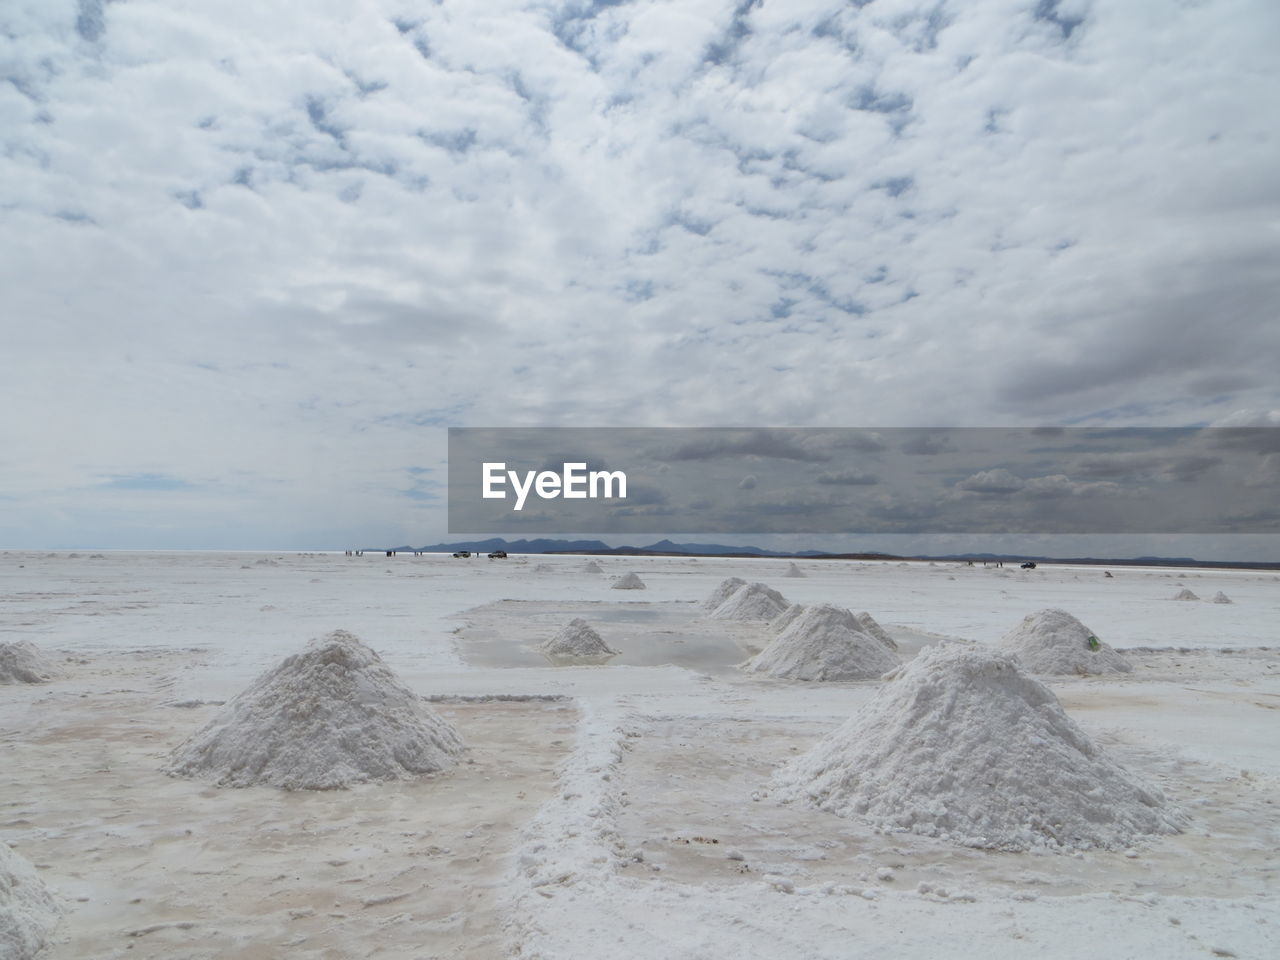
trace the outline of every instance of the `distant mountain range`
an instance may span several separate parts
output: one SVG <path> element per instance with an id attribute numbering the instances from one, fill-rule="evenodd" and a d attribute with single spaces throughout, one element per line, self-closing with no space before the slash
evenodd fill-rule
<path id="1" fill-rule="evenodd" d="M 616 555 L 760 557 L 790 559 L 874 559 L 961 562 L 1051 562 L 1088 565 L 1203 567 L 1277 570 L 1280 564 L 1267 562 L 1200 561 L 1187 557 L 1095 558 L 1091 557 L 1059 558 L 1036 555 L 1003 555 L 980 553 L 904 557 L 881 553 L 832 553 L 815 550 L 792 552 L 772 551 L 753 546 L 734 546 L 706 543 L 676 543 L 667 539 L 645 546 L 611 546 L 599 540 L 540 539 L 508 541 L 502 538 L 491 538 L 483 540 L 440 543 L 419 547 L 405 546 L 364 548 L 368 553 L 390 551 L 403 552 L 451 553 L 461 550 L 484 553 L 500 550 L 513 554 L 571 554 Z"/>

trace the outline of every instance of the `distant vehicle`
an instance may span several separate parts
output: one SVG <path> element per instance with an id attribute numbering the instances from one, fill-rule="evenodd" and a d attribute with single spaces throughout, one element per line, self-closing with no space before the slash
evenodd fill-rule
<path id="1" fill-rule="evenodd" d="M 470 551 L 464 550 L 453 552 L 452 556 L 455 558 L 470 558 L 472 555 Z"/>
<path id="2" fill-rule="evenodd" d="M 1029 561 L 1021 564 L 1021 569 L 1036 569 L 1037 565 L 1035 562 Z"/>
<path id="3" fill-rule="evenodd" d="M 496 550 L 488 554 L 488 559 L 505 559 L 508 555 L 505 550 Z"/>

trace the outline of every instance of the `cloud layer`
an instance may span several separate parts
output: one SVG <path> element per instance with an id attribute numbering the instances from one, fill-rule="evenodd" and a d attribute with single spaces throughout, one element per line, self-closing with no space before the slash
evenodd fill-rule
<path id="1" fill-rule="evenodd" d="M 1275 114 L 1277 7 L 1266 0 L 1182 4 L 1073 0 L 670 2 L 316 2 L 298 10 L 264 4 L 15 0 L 0 15 L 0 282 L 6 290 L 0 367 L 6 398 L 0 544 L 83 541 L 122 546 L 345 545 L 351 538 L 430 539 L 440 528 L 445 425 L 867 425 L 1190 424 L 1278 406 L 1270 360 L 1280 347 Z"/>

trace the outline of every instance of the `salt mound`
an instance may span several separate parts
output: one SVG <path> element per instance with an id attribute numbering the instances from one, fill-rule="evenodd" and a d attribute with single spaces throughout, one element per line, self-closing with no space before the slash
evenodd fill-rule
<path id="1" fill-rule="evenodd" d="M 806 578 L 807 576 L 793 561 L 790 565 L 784 576 L 788 578 Z"/>
<path id="2" fill-rule="evenodd" d="M 1218 591 L 1211 600 L 1211 602 L 1219 604 L 1230 604 L 1234 602 L 1222 591 Z"/>
<path id="3" fill-rule="evenodd" d="M 881 830 L 935 836 L 973 847 L 1020 850 L 1036 847 L 1081 849 L 1127 847 L 1142 835 L 1178 833 L 1181 816 L 1167 807 L 1160 791 L 1140 781 L 1107 757 L 1067 715 L 1049 689 L 1022 671 L 1010 655 L 969 644 L 945 643 L 924 650 L 842 726 L 774 774 L 775 796 L 785 802 L 801 800 L 840 816 L 862 818 Z"/>
<path id="4" fill-rule="evenodd" d="M 1199 597 L 1189 589 L 1183 588 L 1171 599 L 1183 601 L 1194 601 L 1199 600 Z"/>
<path id="5" fill-rule="evenodd" d="M 0 684 L 39 683 L 52 679 L 58 675 L 58 670 L 45 656 L 38 646 L 28 641 L 19 641 L 0 643 Z"/>
<path id="6" fill-rule="evenodd" d="M 891 650 L 898 650 L 897 644 L 878 622 L 868 613 L 864 611 L 856 615 L 856 619 L 862 631 L 869 634 Z"/>
<path id="7" fill-rule="evenodd" d="M 463 748 L 456 731 L 395 677 L 379 656 L 353 635 L 340 629 L 310 642 L 304 650 L 283 660 L 230 702 L 206 726 L 173 751 L 163 771 L 171 775 L 209 779 L 222 786 L 272 785 L 286 789 L 334 789 L 360 782 L 406 779 L 448 768 Z"/>
<path id="8" fill-rule="evenodd" d="M 587 561 L 581 569 L 581 572 L 588 574 L 601 574 L 603 571 L 599 564 L 594 561 Z"/>
<path id="9" fill-rule="evenodd" d="M 618 580 L 612 585 L 612 589 L 646 589 L 646 585 L 635 572 L 629 572 Z"/>
<path id="10" fill-rule="evenodd" d="M 833 606 L 829 609 L 839 611 L 843 622 L 853 631 L 869 634 L 889 650 L 897 651 L 898 647 L 896 643 L 883 628 L 868 612 L 864 611 L 856 615 L 846 609 Z M 769 623 L 770 629 L 779 633 L 785 630 L 799 617 L 805 612 L 806 608 L 800 604 L 792 604 L 781 614 Z"/>
<path id="11" fill-rule="evenodd" d="M 762 583 L 756 582 L 738 587 L 731 595 L 712 612 L 711 617 L 719 619 L 744 620 L 773 620 L 786 610 L 789 605 L 785 598 L 777 591 Z"/>
<path id="12" fill-rule="evenodd" d="M 738 589 L 746 584 L 746 580 L 736 577 L 731 577 L 722 581 L 720 585 L 716 587 L 704 603 L 704 608 L 708 610 L 715 610 Z"/>
<path id="13" fill-rule="evenodd" d="M 781 678 L 811 681 L 834 681 L 867 679 L 880 676 L 898 666 L 898 661 L 878 640 L 857 628 L 856 618 L 847 610 L 827 604 L 806 609 L 757 655 L 747 662 L 745 669 Z"/>
<path id="14" fill-rule="evenodd" d="M 806 608 L 802 605 L 797 603 L 787 607 L 785 611 L 772 620 L 769 625 L 770 629 L 777 633 L 779 633 L 786 629 L 796 619 L 803 614 Z"/>
<path id="15" fill-rule="evenodd" d="M 534 565 L 533 572 L 538 574 L 553 573 L 555 569 L 553 565 L 544 563 Z"/>
<path id="16" fill-rule="evenodd" d="M 31 864 L 0 840 L 0 955 L 9 960 L 31 960 L 49 943 L 49 935 L 57 924 L 60 913 L 59 907 L 45 884 Z"/>
<path id="17" fill-rule="evenodd" d="M 1132 671 L 1132 665 L 1120 654 L 1107 644 L 1101 642 L 1086 626 L 1065 610 L 1050 608 L 1026 616 L 1021 623 L 1001 639 L 1000 645 L 1006 652 L 1016 655 L 1024 667 L 1032 673 L 1055 675 L 1068 674 L 1087 675 Z"/>
<path id="18" fill-rule="evenodd" d="M 539 649 L 550 656 L 569 657 L 590 657 L 611 656 L 619 652 L 609 648 L 597 632 L 583 618 L 574 618 L 553 637 L 541 644 Z"/>

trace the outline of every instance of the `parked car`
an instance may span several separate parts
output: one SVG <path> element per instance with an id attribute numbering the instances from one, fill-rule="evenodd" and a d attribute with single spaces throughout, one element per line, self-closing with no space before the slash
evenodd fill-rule
<path id="1" fill-rule="evenodd" d="M 508 555 L 505 550 L 495 550 L 488 554 L 488 559 L 505 559 Z"/>
<path id="2" fill-rule="evenodd" d="M 1035 562 L 1029 561 L 1021 564 L 1021 569 L 1036 569 L 1037 565 Z"/>
<path id="3" fill-rule="evenodd" d="M 455 558 L 470 558 L 472 555 L 470 551 L 464 550 L 453 552 L 452 556 Z"/>

